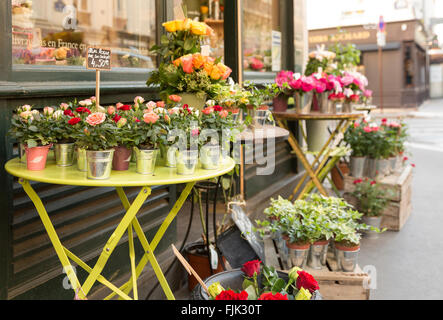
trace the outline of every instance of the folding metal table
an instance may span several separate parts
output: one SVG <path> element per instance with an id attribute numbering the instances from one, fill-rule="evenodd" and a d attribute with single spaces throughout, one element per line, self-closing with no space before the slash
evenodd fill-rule
<path id="1" fill-rule="evenodd" d="M 175 300 L 174 296 L 154 254 L 157 247 L 168 228 L 175 218 L 185 202 L 192 189 L 197 182 L 207 180 L 227 174 L 235 168 L 235 161 L 229 157 L 218 170 L 205 170 L 198 168 L 193 176 L 182 176 L 176 174 L 176 170 L 164 167 L 156 167 L 154 176 L 146 176 L 135 173 L 134 163 L 132 164 L 130 170 L 126 172 L 113 171 L 110 180 L 88 180 L 86 174 L 77 170 L 76 166 L 65 168 L 57 167 L 53 161 L 48 163 L 45 171 L 28 171 L 26 165 L 21 163 L 16 159 L 9 161 L 4 167 L 9 174 L 19 178 L 19 182 L 34 204 L 60 261 L 70 281 L 72 287 L 79 299 L 86 299 L 93 285 L 98 282 L 104 285 L 114 292 L 105 299 L 110 299 L 117 295 L 122 299 L 129 300 L 138 300 L 137 280 L 148 262 L 151 264 L 158 280 L 168 300 Z M 29 181 L 33 181 L 51 184 L 96 187 L 114 187 L 118 194 L 126 211 L 119 224 L 105 245 L 102 252 L 94 267 L 89 266 L 63 245 L 45 208 L 40 198 L 32 187 Z M 152 241 L 149 243 L 136 216 L 142 206 L 151 193 L 151 186 L 170 185 L 187 184 L 171 211 L 164 220 Z M 103 277 L 101 274 L 108 260 L 119 242 L 126 232 L 128 233 L 129 253 L 131 268 L 131 278 L 119 288 Z M 137 266 L 135 261 L 134 238 L 134 230 L 145 252 Z M 141 191 L 131 205 L 124 191 L 124 187 L 141 187 Z M 73 269 L 70 261 L 72 261 L 90 274 L 82 285 Z M 133 297 L 128 296 L 133 290 Z"/>

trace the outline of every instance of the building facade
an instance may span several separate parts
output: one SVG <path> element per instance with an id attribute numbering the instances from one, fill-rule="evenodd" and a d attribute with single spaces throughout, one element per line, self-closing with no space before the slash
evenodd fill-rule
<path id="1" fill-rule="evenodd" d="M 4 171 L 4 164 L 18 155 L 17 144 L 7 136 L 12 113 L 17 107 L 26 104 L 39 108 L 58 105 L 62 102 L 88 98 L 95 94 L 95 71 L 85 70 L 84 61 L 86 48 L 90 45 L 104 46 L 112 50 L 112 71 L 102 72 L 101 91 L 101 104 L 105 106 L 119 102 L 131 103 L 135 96 L 143 96 L 147 101 L 159 99 L 155 88 L 147 88 L 146 83 L 149 73 L 158 66 L 158 58 L 150 54 L 149 48 L 159 41 L 164 31 L 161 23 L 179 16 L 181 0 L 3 0 L 0 9 L 0 111 L 0 204 L 2 211 L 0 222 L 0 299 L 73 299 L 73 292 L 64 285 L 66 278 L 34 207 L 16 180 Z M 234 80 L 249 80 L 257 83 L 272 82 L 279 69 L 301 69 L 306 51 L 307 35 L 305 25 L 299 21 L 305 18 L 305 0 L 220 1 L 218 9 L 211 12 L 209 17 L 199 6 L 209 7 L 215 1 L 183 0 L 189 8 L 197 7 L 197 18 L 205 21 L 216 30 L 217 51 L 210 54 L 220 55 L 233 70 Z M 84 261 L 92 266 L 124 211 L 114 190 L 107 188 L 90 188 L 34 184 L 35 188 L 45 204 L 63 243 Z M 263 189 L 278 191 L 274 184 L 282 188 L 293 182 L 296 164 L 285 142 L 275 145 L 277 155 L 276 172 L 271 176 L 261 177 L 256 175 L 257 164 L 247 165 L 245 172 L 246 199 L 254 201 L 258 196 L 263 200 Z M 139 219 L 149 241 L 174 203 L 180 186 L 158 186 L 140 211 Z M 110 260 L 111 269 L 105 269 L 103 275 L 119 284 L 129 278 L 128 243 L 122 240 Z M 157 249 L 157 255 L 162 268 L 168 267 L 172 257 L 165 249 L 177 240 L 177 226 L 175 222 Z M 147 271 L 140 279 L 140 297 L 152 287 L 152 271 Z M 91 298 L 100 297 L 104 293 L 97 288 L 93 288 Z M 127 194 L 130 201 L 136 196 L 137 191 L 129 188 Z M 85 279 L 85 273 L 78 269 L 79 279 Z M 137 257 L 142 255 L 142 247 L 136 247 Z M 172 279 L 173 286 L 178 283 Z"/>

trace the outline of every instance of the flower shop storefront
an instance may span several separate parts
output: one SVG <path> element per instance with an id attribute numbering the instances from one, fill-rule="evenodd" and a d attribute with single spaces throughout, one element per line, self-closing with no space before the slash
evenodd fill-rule
<path id="1" fill-rule="evenodd" d="M 61 3 L 45 0 L 10 0 L 0 10 L 0 42 L 3 48 L 0 54 L 0 133 L 2 140 L 0 155 L 2 168 L 12 159 L 19 157 L 23 149 L 15 138 L 8 134 L 14 114 L 19 117 L 15 120 L 31 123 L 39 117 L 57 120 L 66 119 L 70 130 L 85 122 L 93 129 L 106 123 L 114 127 L 138 126 L 137 118 L 142 124 L 159 123 L 175 114 L 142 112 L 165 107 L 159 101 L 165 101 L 168 106 L 178 102 L 160 85 L 147 86 L 146 81 L 162 68 L 160 57 L 165 55 L 161 48 L 168 32 L 163 23 L 178 18 L 181 0 L 119 1 L 110 6 L 102 1 L 65 1 Z M 249 80 L 256 83 L 273 82 L 277 72 L 283 69 L 302 70 L 304 48 L 294 42 L 294 33 L 304 33 L 294 27 L 294 14 L 304 7 L 304 0 L 286 1 L 260 1 L 260 13 L 256 1 L 226 1 L 216 10 L 203 5 L 197 15 L 193 17 L 192 1 L 185 1 L 189 16 L 207 22 L 214 32 L 205 44 L 213 63 L 217 57 L 223 57 L 223 66 L 212 77 L 225 81 L 229 75 L 236 81 Z M 3 211 L 1 220 L 0 299 L 71 299 L 75 295 L 32 201 L 27 196 L 18 180 L 2 169 L 0 177 L 2 188 L 0 199 Z M 103 247 L 126 211 L 113 187 L 106 185 L 92 188 L 87 185 L 60 185 L 43 182 L 30 181 L 30 185 L 40 197 L 61 239 L 68 248 L 89 265 L 96 265 Z M 297 176 L 296 160 L 290 153 L 290 147 L 282 140 L 275 145 L 276 161 L 274 174 L 269 176 L 256 175 L 259 164 L 252 162 L 244 167 L 243 181 L 245 198 L 258 206 L 264 206 L 269 197 L 294 184 Z M 184 185 L 166 184 L 151 187 L 151 195 L 142 205 L 138 213 L 140 227 L 150 242 L 178 199 Z M 112 49 L 111 71 L 101 73 L 100 94 L 100 105 L 105 107 L 106 120 L 94 114 L 98 110 L 93 97 L 96 92 L 95 72 L 84 67 L 87 48 L 94 45 Z M 125 237 L 116 247 L 101 275 L 118 283 L 123 283 L 130 277 L 131 267 L 127 260 L 130 242 Z M 173 243 L 178 242 L 177 221 L 173 221 L 158 244 L 156 254 L 161 267 L 166 268 L 173 259 L 166 249 Z M 84 146 L 99 145 L 118 137 L 101 127 L 100 132 L 84 132 Z M 63 126 L 54 121 L 53 127 L 39 128 L 40 132 L 53 133 L 57 131 L 60 137 L 47 143 L 67 142 Z M 151 269 L 139 283 L 141 295 L 154 285 L 149 280 L 155 274 Z M 130 186 L 124 190 L 127 198 L 131 203 L 136 200 L 140 190 L 135 186 Z M 140 116 L 129 118 L 124 116 L 129 106 L 133 110 L 136 105 L 140 106 Z M 134 249 L 136 258 L 141 258 L 146 250 L 137 242 Z M 228 116 L 213 106 L 205 111 L 210 115 L 221 112 L 220 122 Z M 78 267 L 75 271 L 79 279 L 87 278 L 87 272 Z M 94 287 L 90 294 L 91 299 L 105 295 Z M 27 136 L 28 140 L 42 142 L 42 136 Z M 186 60 L 178 62 L 186 74 Z M 179 280 L 172 278 L 171 286 L 174 290 Z M 144 136 L 131 139 L 144 139 L 153 133 L 143 132 Z M 77 169 L 80 160 L 74 158 L 73 168 Z M 51 158 L 55 149 L 49 155 L 48 164 L 52 165 Z M 111 145 L 102 145 L 102 149 L 108 149 Z M 245 152 L 254 153 L 253 149 Z"/>

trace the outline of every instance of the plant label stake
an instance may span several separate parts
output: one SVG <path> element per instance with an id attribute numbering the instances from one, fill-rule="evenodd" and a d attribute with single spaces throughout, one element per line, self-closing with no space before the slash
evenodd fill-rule
<path id="1" fill-rule="evenodd" d="M 94 47 L 88 47 L 87 49 L 86 68 L 96 70 L 96 97 L 97 101 L 95 105 L 100 106 L 100 70 L 107 71 L 111 71 L 111 50 L 102 48 Z"/>
<path id="2" fill-rule="evenodd" d="M 174 253 L 178 259 L 182 264 L 187 272 L 195 277 L 202 287 L 207 293 L 209 296 L 210 294 L 208 288 L 200 277 L 197 273 L 180 253 L 173 244 L 172 246 L 171 244 Z"/>

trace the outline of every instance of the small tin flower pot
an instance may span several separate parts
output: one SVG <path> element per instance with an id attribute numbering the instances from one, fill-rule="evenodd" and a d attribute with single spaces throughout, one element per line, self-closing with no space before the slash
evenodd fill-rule
<path id="1" fill-rule="evenodd" d="M 338 243 L 335 243 L 336 255 L 338 267 L 341 270 L 345 272 L 354 272 L 355 269 L 358 263 L 358 255 L 360 250 L 360 246 L 351 247 L 347 247 L 343 246 Z"/>
<path id="2" fill-rule="evenodd" d="M 364 177 L 366 162 L 366 157 L 351 157 L 350 160 L 350 173 L 352 177 L 357 178 L 362 178 Z"/>
<path id="3" fill-rule="evenodd" d="M 100 151 L 86 151 L 87 159 L 87 178 L 93 180 L 105 180 L 109 179 L 111 174 L 112 168 L 112 163 L 115 150 L 113 148 L 112 150 Z"/>
<path id="4" fill-rule="evenodd" d="M 380 229 L 381 224 L 382 220 L 382 217 L 373 217 L 363 216 L 363 218 L 362 219 L 364 224 Z M 376 232 L 371 230 L 365 230 L 364 233 L 365 237 L 369 239 L 378 239 L 379 237 L 379 233 Z"/>
<path id="5" fill-rule="evenodd" d="M 326 267 L 327 254 L 329 245 L 329 241 L 318 241 L 320 242 L 315 242 L 310 248 L 308 259 L 308 266 L 316 270 L 321 270 Z"/>
<path id="6" fill-rule="evenodd" d="M 59 167 L 69 167 L 73 165 L 74 164 L 75 154 L 75 144 L 73 143 L 68 143 L 66 144 L 55 144 L 54 149 L 56 164 Z"/>
<path id="7" fill-rule="evenodd" d="M 288 263 L 290 268 L 296 267 L 303 268 L 304 268 L 307 262 L 308 255 L 310 248 L 310 244 L 299 245 L 297 244 L 292 244 L 286 241 L 286 245 L 288 249 Z"/>
<path id="8" fill-rule="evenodd" d="M 136 156 L 136 171 L 138 174 L 147 175 L 153 175 L 155 169 L 158 151 L 158 150 L 154 149 L 146 150 L 142 150 L 136 147 L 134 149 Z"/>
<path id="9" fill-rule="evenodd" d="M 176 152 L 177 170 L 177 174 L 180 175 L 193 175 L 195 172 L 196 167 L 198 163 L 198 151 L 196 150 L 189 150 L 183 151 L 177 150 Z"/>
<path id="10" fill-rule="evenodd" d="M 87 172 L 87 160 L 86 151 L 87 150 L 78 148 L 77 151 L 77 169 L 82 172 Z"/>
<path id="11" fill-rule="evenodd" d="M 169 168 L 176 168 L 177 164 L 176 155 L 177 148 L 172 146 L 169 146 L 165 148 L 165 166 Z"/>
<path id="12" fill-rule="evenodd" d="M 217 146 L 203 146 L 200 151 L 201 156 L 200 159 L 202 166 L 204 170 L 216 170 L 220 167 L 221 157 L 221 150 L 220 146 L 216 145 Z"/>

